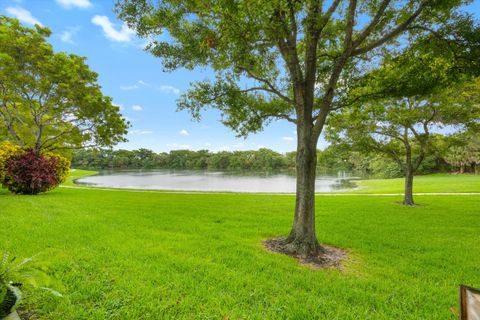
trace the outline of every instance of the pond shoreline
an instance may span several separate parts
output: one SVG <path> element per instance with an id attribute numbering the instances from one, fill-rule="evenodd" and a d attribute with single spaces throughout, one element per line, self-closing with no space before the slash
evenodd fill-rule
<path id="1" fill-rule="evenodd" d="M 94 175 L 82 176 L 73 180 L 74 185 L 104 188 L 169 191 L 200 192 L 251 193 L 275 193 L 284 194 L 295 193 L 296 183 L 296 177 L 285 173 L 253 172 L 247 173 L 212 171 L 178 170 L 123 170 L 121 171 L 104 171 L 98 172 Z M 331 176 L 318 176 L 316 182 L 317 192 L 338 192 L 355 190 L 356 185 L 350 180 L 357 179 L 343 174 L 339 177 Z"/>

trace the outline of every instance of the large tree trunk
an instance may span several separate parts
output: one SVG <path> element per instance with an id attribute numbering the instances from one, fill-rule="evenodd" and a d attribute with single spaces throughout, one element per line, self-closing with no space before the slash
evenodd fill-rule
<path id="1" fill-rule="evenodd" d="M 321 248 L 316 238 L 315 223 L 315 194 L 316 164 L 317 160 L 316 149 L 317 140 L 312 134 L 311 128 L 302 128 L 298 126 L 298 139 L 296 169 L 297 180 L 296 185 L 296 202 L 294 220 L 292 228 L 290 233 L 286 240 L 286 250 L 305 259 L 311 258 L 316 256 L 321 252 Z"/>
<path id="2" fill-rule="evenodd" d="M 405 186 L 404 199 L 403 203 L 404 205 L 413 206 L 415 205 L 413 198 L 413 179 L 414 175 L 413 170 L 410 166 L 407 165 L 406 175 L 405 180 Z"/>

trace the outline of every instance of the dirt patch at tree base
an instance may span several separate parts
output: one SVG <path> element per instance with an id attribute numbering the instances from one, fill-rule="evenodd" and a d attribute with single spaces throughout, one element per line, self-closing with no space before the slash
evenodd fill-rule
<path id="1" fill-rule="evenodd" d="M 289 251 L 286 247 L 286 238 L 284 237 L 263 240 L 262 243 L 265 249 L 271 252 L 280 253 L 285 254 L 296 259 L 301 264 L 305 266 L 317 269 L 333 268 L 342 269 L 342 262 L 346 261 L 348 256 L 347 251 L 336 247 L 321 245 L 321 252 L 316 256 L 308 258 L 304 258 L 297 254 Z"/>
<path id="2" fill-rule="evenodd" d="M 21 320 L 34 320 L 38 318 L 31 312 L 23 309 L 18 309 L 20 310 L 17 310 L 18 315 Z"/>

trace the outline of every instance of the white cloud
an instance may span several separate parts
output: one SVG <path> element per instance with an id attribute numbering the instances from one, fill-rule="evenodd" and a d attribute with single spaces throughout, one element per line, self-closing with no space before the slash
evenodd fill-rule
<path id="1" fill-rule="evenodd" d="M 211 143 L 207 142 L 206 141 L 205 146 L 209 147 L 207 146 L 211 146 Z"/>
<path id="2" fill-rule="evenodd" d="M 20 22 L 32 25 L 39 24 L 37 25 L 43 26 L 43 24 L 37 19 L 33 17 L 31 13 L 27 10 L 20 7 L 8 7 L 7 9 L 6 7 L 6 12 L 10 15 L 18 19 Z"/>
<path id="3" fill-rule="evenodd" d="M 177 88 L 169 85 L 163 85 L 159 87 L 160 91 L 167 93 L 179 94 L 180 92 L 181 91 Z"/>
<path id="4" fill-rule="evenodd" d="M 80 29 L 79 27 L 76 27 L 72 28 L 68 28 L 60 35 L 61 41 L 67 43 L 71 44 L 75 44 L 75 40 L 74 42 L 73 37 Z"/>
<path id="5" fill-rule="evenodd" d="M 131 85 L 129 86 L 120 86 L 120 89 L 123 90 L 134 90 L 139 88 L 138 85 Z"/>
<path id="6" fill-rule="evenodd" d="M 181 134 L 179 135 L 188 136 L 189 136 L 189 132 L 187 130 L 183 129 L 179 132 Z"/>
<path id="7" fill-rule="evenodd" d="M 132 85 L 120 86 L 120 89 L 123 90 L 134 90 L 140 88 L 140 86 L 145 86 L 150 87 L 150 84 L 149 84 L 142 80 L 138 80 L 137 83 L 136 83 Z"/>
<path id="8" fill-rule="evenodd" d="M 166 146 L 171 149 L 191 149 L 191 146 L 187 144 L 184 144 L 180 145 L 176 143 L 170 143 L 172 144 L 167 144 Z"/>
<path id="9" fill-rule="evenodd" d="M 137 130 L 131 130 L 130 133 L 138 135 L 142 135 L 151 134 L 154 132 L 150 130 L 141 130 L 135 129 Z"/>
<path id="10" fill-rule="evenodd" d="M 283 139 L 282 140 L 286 141 L 287 142 L 291 142 L 295 140 L 293 139 L 295 138 L 286 136 L 281 138 Z"/>
<path id="11" fill-rule="evenodd" d="M 64 31 L 61 35 L 61 41 L 67 43 L 73 44 L 75 43 L 72 38 L 73 37 L 73 33 L 70 31 Z"/>
<path id="12" fill-rule="evenodd" d="M 135 31 L 131 29 L 125 24 L 122 25 L 120 31 L 118 31 L 108 17 L 106 16 L 95 15 L 90 22 L 101 27 L 106 37 L 110 40 L 118 42 L 130 42 L 132 37 L 135 33 Z"/>
<path id="13" fill-rule="evenodd" d="M 83 9 L 90 7 L 93 4 L 89 1 L 91 0 L 56 0 L 57 3 L 63 7 L 68 9 L 71 8 L 75 7 Z"/>
<path id="14" fill-rule="evenodd" d="M 139 105 L 133 105 L 132 108 L 133 111 L 141 111 L 144 109 Z"/>
<path id="15" fill-rule="evenodd" d="M 120 86 L 121 91 L 122 90 L 133 90 L 138 89 L 141 87 L 145 87 L 160 91 L 169 94 L 176 94 L 176 95 L 180 94 L 180 90 L 174 86 L 166 85 L 156 86 L 158 85 L 151 84 L 142 80 L 138 80 L 137 82 L 131 85 L 128 85 Z"/>

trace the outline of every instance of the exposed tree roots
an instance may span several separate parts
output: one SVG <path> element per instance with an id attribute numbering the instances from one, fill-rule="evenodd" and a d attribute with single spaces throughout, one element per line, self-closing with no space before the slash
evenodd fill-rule
<path id="1" fill-rule="evenodd" d="M 306 255 L 304 250 L 298 250 L 298 245 L 291 242 L 285 237 L 281 237 L 265 240 L 262 242 L 265 248 L 270 251 L 273 252 L 285 254 L 294 258 L 304 265 L 315 268 L 341 268 L 342 261 L 347 260 L 347 251 L 338 248 L 327 246 L 319 246 L 314 254 L 310 254 Z"/>

